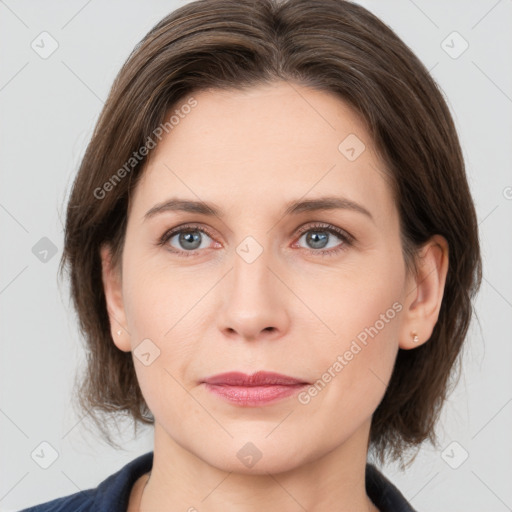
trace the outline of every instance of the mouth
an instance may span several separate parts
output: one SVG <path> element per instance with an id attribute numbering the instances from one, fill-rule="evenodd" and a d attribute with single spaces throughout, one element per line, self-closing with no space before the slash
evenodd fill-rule
<path id="1" fill-rule="evenodd" d="M 215 375 L 206 379 L 202 382 L 208 391 L 232 404 L 244 407 L 259 407 L 273 403 L 295 394 L 310 383 L 306 381 L 277 373 L 261 371 L 251 375 L 240 372 L 231 372 Z"/>

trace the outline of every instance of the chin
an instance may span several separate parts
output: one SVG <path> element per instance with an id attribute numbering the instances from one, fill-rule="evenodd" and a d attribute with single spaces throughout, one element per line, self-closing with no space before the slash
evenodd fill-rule
<path id="1" fill-rule="evenodd" d="M 246 435 L 242 438 L 236 438 L 225 445 L 204 453 L 204 444 L 196 454 L 196 455 L 209 464 L 223 471 L 251 475 L 260 475 L 275 474 L 290 471 L 304 463 L 307 458 L 303 443 L 299 441 L 287 445 L 281 442 L 276 444 L 264 439 L 250 441 Z M 301 446 L 300 454 L 298 453 L 297 446 Z"/>

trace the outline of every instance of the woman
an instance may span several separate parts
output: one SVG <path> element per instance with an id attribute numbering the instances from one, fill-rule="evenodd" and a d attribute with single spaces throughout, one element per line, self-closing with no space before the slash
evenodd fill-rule
<path id="1" fill-rule="evenodd" d="M 481 266 L 476 217 L 456 131 L 446 103 L 424 66 L 389 28 L 361 6 L 340 0 L 241 1 L 211 0 L 188 3 L 158 23 L 136 47 L 116 79 L 80 167 L 68 204 L 62 267 L 68 266 L 74 302 L 89 347 L 88 367 L 79 398 L 108 438 L 101 413 L 128 413 L 135 421 L 154 424 L 154 450 L 131 462 L 98 486 L 27 510 L 35 511 L 256 510 L 413 511 L 403 494 L 367 459 L 402 461 L 425 440 L 436 441 L 434 428 L 447 392 L 447 384 L 469 326 L 473 298 L 480 284 Z"/>

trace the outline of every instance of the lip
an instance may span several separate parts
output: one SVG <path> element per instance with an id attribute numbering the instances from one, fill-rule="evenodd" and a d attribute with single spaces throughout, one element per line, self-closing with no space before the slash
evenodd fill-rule
<path id="1" fill-rule="evenodd" d="M 216 375 L 205 379 L 203 382 L 207 390 L 233 404 L 244 407 L 260 407 L 264 405 L 273 403 L 297 393 L 301 389 L 310 383 L 288 376 L 272 372 L 259 371 L 254 374 L 250 375 L 240 372 L 229 372 Z"/>
<path id="2" fill-rule="evenodd" d="M 203 382 L 214 385 L 225 385 L 249 387 L 271 385 L 285 385 L 308 384 L 308 382 L 288 376 L 272 372 L 260 371 L 250 375 L 240 372 L 229 372 L 216 375 L 205 379 Z"/>

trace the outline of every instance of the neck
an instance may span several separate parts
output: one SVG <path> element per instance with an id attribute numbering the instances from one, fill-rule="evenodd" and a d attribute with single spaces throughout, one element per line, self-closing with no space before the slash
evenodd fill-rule
<path id="1" fill-rule="evenodd" d="M 201 512 L 258 512 L 263 509 L 267 512 L 295 512 L 298 508 L 312 512 L 326 511 L 379 512 L 367 496 L 365 485 L 366 451 L 369 429 L 369 422 L 348 440 L 324 456 L 305 461 L 300 465 L 289 468 L 276 458 L 276 463 L 272 465 L 267 457 L 267 465 L 259 464 L 259 471 L 240 472 L 238 468 L 230 469 L 229 460 L 221 461 L 215 466 L 197 456 L 174 441 L 159 425 L 155 423 L 155 444 L 151 478 L 140 478 L 133 490 L 133 499 L 140 504 L 128 512 L 158 510 Z"/>

